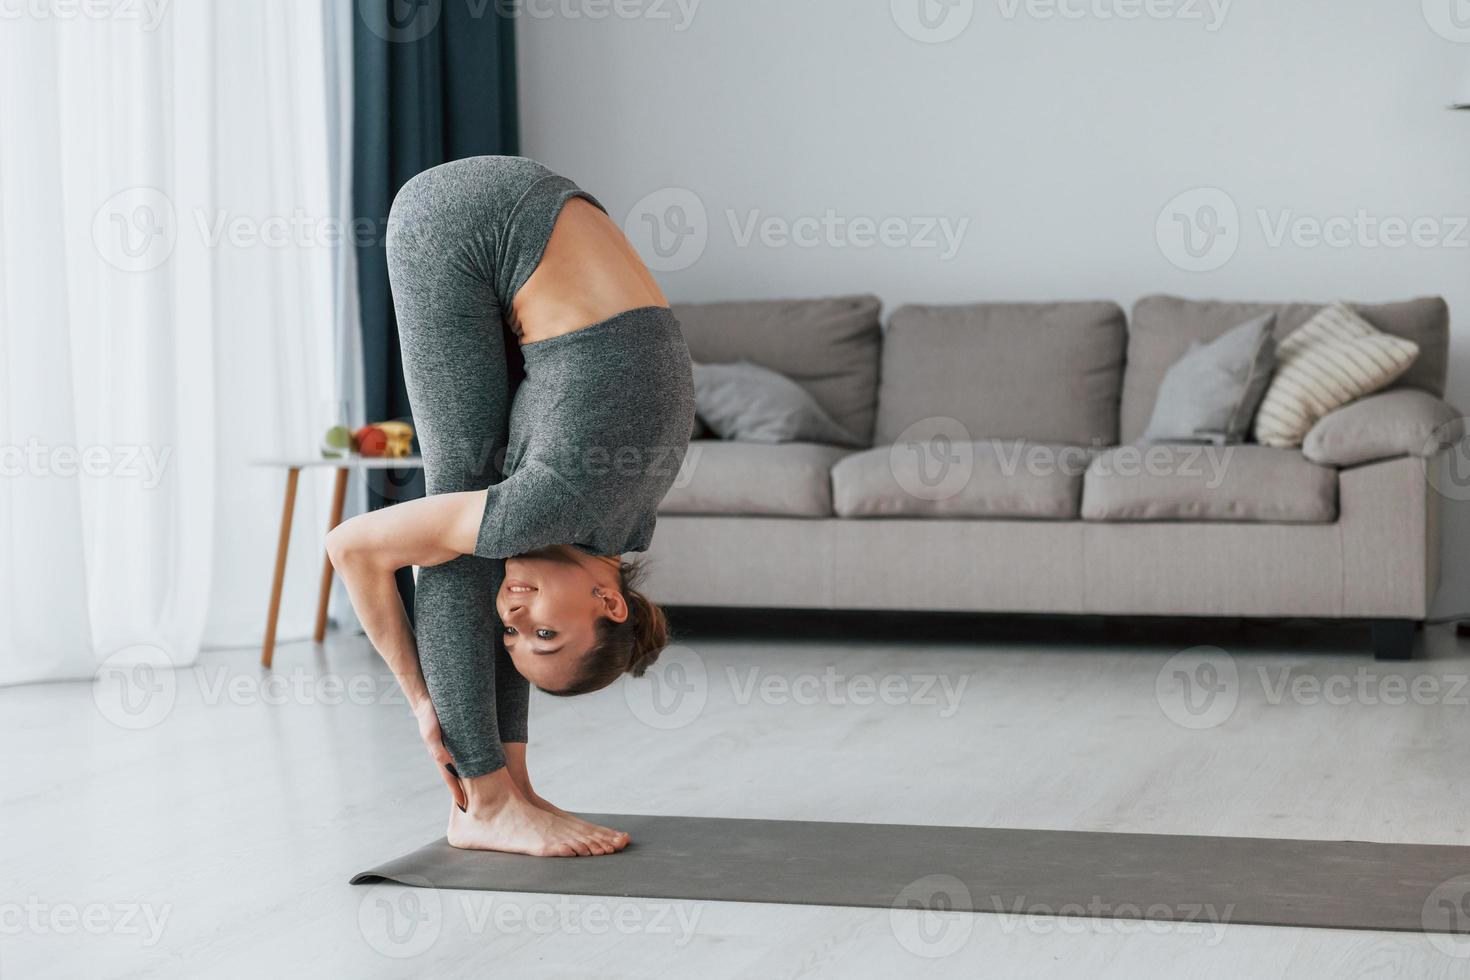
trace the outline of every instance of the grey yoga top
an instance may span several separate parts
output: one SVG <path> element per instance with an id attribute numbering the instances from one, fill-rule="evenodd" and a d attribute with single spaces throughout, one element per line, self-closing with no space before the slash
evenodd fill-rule
<path id="1" fill-rule="evenodd" d="M 570 544 L 590 554 L 608 556 L 647 550 L 654 530 L 657 506 L 676 479 L 685 456 L 694 416 L 690 358 L 677 320 L 666 307 L 645 307 L 624 312 L 592 326 L 524 346 L 525 374 L 512 405 L 504 481 L 489 488 L 475 553 L 484 557 L 510 557 L 555 544 Z"/>

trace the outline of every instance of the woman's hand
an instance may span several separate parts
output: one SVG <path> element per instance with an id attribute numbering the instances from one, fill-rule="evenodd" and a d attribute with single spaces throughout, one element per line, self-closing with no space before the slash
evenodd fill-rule
<path id="1" fill-rule="evenodd" d="M 474 551 L 479 515 L 484 509 L 487 491 L 437 494 L 356 516 L 340 524 L 326 535 L 327 552 L 348 591 L 365 632 L 396 678 L 418 720 L 421 737 L 460 809 L 467 807 L 467 794 L 452 766 L 452 758 L 443 745 L 440 724 L 425 685 L 411 623 L 398 592 L 394 574 L 399 567 L 437 565 Z"/>
<path id="2" fill-rule="evenodd" d="M 424 743 L 440 774 L 448 786 L 456 804 L 463 812 L 467 807 L 467 794 L 453 766 L 453 759 L 443 743 L 440 722 L 430 700 L 424 699 L 420 706 L 414 709 L 421 739 Z"/>

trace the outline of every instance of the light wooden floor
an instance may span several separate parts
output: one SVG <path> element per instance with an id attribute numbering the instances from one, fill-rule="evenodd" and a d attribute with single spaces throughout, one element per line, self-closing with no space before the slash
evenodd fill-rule
<path id="1" fill-rule="evenodd" d="M 152 699 L 121 706 L 115 681 L 0 689 L 0 735 L 6 748 L 0 791 L 0 977 L 365 977 L 540 976 L 861 977 L 1470 977 L 1470 944 L 1442 950 L 1423 935 L 1227 926 L 1222 930 L 1086 919 L 1017 919 L 995 915 L 927 917 L 911 912 L 349 888 L 350 874 L 441 835 L 448 805 L 404 708 L 361 639 L 280 648 L 276 688 L 265 687 L 251 651 L 208 654 L 196 669 L 142 680 Z M 572 809 L 701 815 L 906 822 L 1151 832 L 1470 843 L 1470 652 L 1438 627 L 1427 633 L 1430 658 L 1405 666 L 1375 665 L 1362 648 L 1291 653 L 1287 642 L 1231 648 L 1239 679 L 1228 719 L 1183 714 L 1157 679 L 1178 646 L 1138 641 L 1065 645 L 1034 639 L 960 643 L 706 639 L 673 654 L 662 685 L 533 704 L 532 768 L 545 795 Z M 1388 676 L 1425 677 L 1405 704 Z"/>

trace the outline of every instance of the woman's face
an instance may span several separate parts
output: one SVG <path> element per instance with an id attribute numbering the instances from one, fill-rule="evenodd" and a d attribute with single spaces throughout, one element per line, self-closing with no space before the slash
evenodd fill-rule
<path id="1" fill-rule="evenodd" d="M 596 623 L 605 617 L 619 623 L 627 619 L 628 609 L 615 584 L 617 579 L 614 567 L 569 548 L 552 548 L 506 560 L 506 576 L 496 599 L 497 611 L 503 627 L 505 645 L 519 673 L 540 689 L 554 691 L 568 687 L 578 677 L 581 658 L 596 642 Z"/>

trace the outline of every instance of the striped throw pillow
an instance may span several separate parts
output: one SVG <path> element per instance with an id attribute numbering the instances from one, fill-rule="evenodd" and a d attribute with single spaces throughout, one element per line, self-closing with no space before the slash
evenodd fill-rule
<path id="1" fill-rule="evenodd" d="M 1277 367 L 1255 418 L 1254 437 L 1262 445 L 1287 448 L 1300 446 L 1310 429 L 1322 416 L 1354 400 L 1384 388 L 1408 370 L 1420 352 L 1413 342 L 1379 331 L 1346 305 L 1334 302 L 1285 338 L 1277 349 Z"/>

